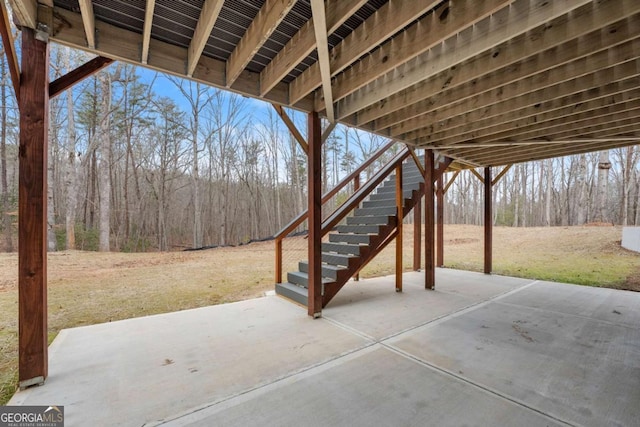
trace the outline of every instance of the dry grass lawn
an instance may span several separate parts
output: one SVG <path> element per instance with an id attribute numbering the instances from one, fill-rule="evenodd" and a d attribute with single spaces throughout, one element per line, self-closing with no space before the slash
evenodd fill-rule
<path id="1" fill-rule="evenodd" d="M 62 252 L 49 254 L 49 327 L 51 340 L 61 329 L 235 301 L 259 296 L 274 287 L 274 242 L 263 242 L 240 247 L 188 252 L 131 254 L 120 253 Z M 499 227 L 494 230 L 494 272 L 498 274 L 627 289 L 640 290 L 640 255 L 620 248 L 621 227 L 565 227 L 516 229 Z M 17 254 L 0 254 L 0 404 L 5 403 L 15 390 L 17 375 Z M 445 266 L 453 268 L 482 271 L 482 227 L 457 225 L 445 227 Z M 362 272 L 363 277 L 392 274 L 395 262 L 393 243 Z M 285 242 L 285 271 L 293 269 L 297 261 L 304 259 L 306 239 L 299 237 Z M 413 226 L 405 226 L 405 269 L 410 270 L 412 263 Z"/>

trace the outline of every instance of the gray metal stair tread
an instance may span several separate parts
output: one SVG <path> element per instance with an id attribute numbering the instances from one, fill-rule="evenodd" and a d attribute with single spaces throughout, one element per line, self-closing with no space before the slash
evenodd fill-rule
<path id="1" fill-rule="evenodd" d="M 285 282 L 276 284 L 275 289 L 277 294 L 287 298 L 296 302 L 303 305 L 307 305 L 308 299 L 308 290 L 297 285 L 291 283 Z"/>
<path id="2" fill-rule="evenodd" d="M 362 224 L 385 225 L 389 224 L 391 220 L 394 216 L 380 215 L 374 216 L 355 216 L 347 218 L 347 225 Z"/>
<path id="3" fill-rule="evenodd" d="M 360 208 L 355 209 L 354 214 L 356 216 L 377 216 L 384 215 L 388 216 L 392 215 L 396 215 L 396 208 L 395 204 L 392 206 L 366 207 Z"/>
<path id="4" fill-rule="evenodd" d="M 329 243 L 341 243 L 343 242 L 349 244 L 370 244 L 371 238 L 377 235 L 365 234 L 339 233 L 333 233 L 329 235 Z"/>
<path id="5" fill-rule="evenodd" d="M 380 225 L 374 225 L 340 225 L 336 227 L 336 231 L 340 233 L 367 234 L 378 234 L 380 231 Z"/>
<path id="6" fill-rule="evenodd" d="M 302 287 L 306 288 L 308 283 L 308 274 L 304 272 L 297 271 L 295 272 L 291 272 L 287 273 L 288 280 L 293 283 Z M 335 283 L 335 280 L 323 277 L 322 279 L 322 283 L 324 284 L 328 284 Z M 291 281 L 290 277 L 292 277 L 302 281 L 304 283 L 296 283 Z"/>
<path id="7" fill-rule="evenodd" d="M 352 263 L 357 261 L 359 257 L 355 255 L 351 254 L 347 254 L 333 253 L 323 252 L 322 256 L 322 260 L 324 263 L 348 267 Z"/>

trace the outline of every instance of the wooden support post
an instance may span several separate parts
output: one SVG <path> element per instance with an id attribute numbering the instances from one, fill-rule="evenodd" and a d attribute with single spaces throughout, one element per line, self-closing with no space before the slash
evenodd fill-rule
<path id="1" fill-rule="evenodd" d="M 397 221 L 396 226 L 397 230 L 396 243 L 396 261 L 395 272 L 396 292 L 402 292 L 403 285 L 402 281 L 403 267 L 403 217 L 404 219 L 403 210 L 403 185 L 402 162 L 396 168 L 396 186 L 395 190 L 396 208 L 397 212 L 396 215 Z"/>
<path id="2" fill-rule="evenodd" d="M 437 225 L 437 256 L 436 267 L 444 267 L 444 189 L 443 178 L 444 172 L 438 175 L 436 188 L 437 202 L 437 211 L 436 215 Z"/>
<path id="3" fill-rule="evenodd" d="M 308 275 L 308 315 L 317 318 L 321 317 L 322 305 L 321 245 L 322 234 L 321 230 L 322 216 L 321 148 L 322 144 L 321 135 L 321 122 L 317 112 L 310 112 L 308 116 L 308 221 L 309 228 L 308 243 L 309 270 Z"/>
<path id="4" fill-rule="evenodd" d="M 358 191 L 360 189 L 361 183 L 360 179 L 360 175 L 359 173 L 355 175 L 354 182 L 354 193 Z M 354 281 L 359 281 L 360 277 L 359 272 L 354 275 Z M 324 135 L 323 138 L 324 140 Z"/>
<path id="5" fill-rule="evenodd" d="M 492 190 L 491 167 L 485 167 L 484 174 L 484 195 L 485 201 L 484 212 L 484 274 L 490 274 L 492 270 L 492 231 L 493 227 L 492 204 Z"/>
<path id="6" fill-rule="evenodd" d="M 48 87 L 49 48 L 47 43 L 36 39 L 34 29 L 22 28 L 22 73 L 20 83 L 19 209 L 19 253 L 18 257 L 19 299 L 19 380 L 21 388 L 44 383 L 48 373 L 47 283 L 47 169 L 48 115 L 49 102 Z"/>
<path id="7" fill-rule="evenodd" d="M 425 184 L 425 270 L 425 289 L 435 289 L 435 241 L 434 218 L 434 173 L 435 169 L 434 154 L 432 150 L 425 150 L 425 174 L 424 178 Z"/>
<path id="8" fill-rule="evenodd" d="M 419 271 L 421 267 L 421 256 L 422 234 L 422 201 L 420 198 L 415 204 L 413 209 L 414 211 L 414 236 L 413 247 L 414 251 L 413 266 L 413 271 Z"/>

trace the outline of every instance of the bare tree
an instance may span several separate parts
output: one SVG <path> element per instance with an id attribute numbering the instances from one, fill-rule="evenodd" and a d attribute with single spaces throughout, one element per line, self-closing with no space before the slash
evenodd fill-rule
<path id="1" fill-rule="evenodd" d="M 7 87 L 9 83 L 7 65 L 4 56 L 4 51 L 1 51 L 0 70 L 1 79 L 0 86 L 0 99 L 1 103 L 0 108 L 0 173 L 2 201 L 2 224 L 5 250 L 9 252 L 13 251 L 12 232 L 10 211 L 11 207 L 9 195 L 10 192 L 8 182 L 7 157 L 7 141 L 9 126 L 9 114 L 10 102 Z"/>
<path id="2" fill-rule="evenodd" d="M 111 184 L 110 167 L 111 169 L 111 138 L 110 134 L 111 112 L 111 75 L 107 72 L 100 72 L 98 78 L 100 85 L 102 98 L 100 112 L 100 126 L 99 143 L 97 151 L 99 158 L 99 179 L 100 199 L 99 222 L 99 250 L 105 252 L 110 250 Z"/>

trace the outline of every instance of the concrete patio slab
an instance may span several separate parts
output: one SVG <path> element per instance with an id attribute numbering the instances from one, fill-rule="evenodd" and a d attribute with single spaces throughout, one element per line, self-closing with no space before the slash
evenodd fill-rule
<path id="1" fill-rule="evenodd" d="M 404 275 L 405 293 L 395 294 L 392 276 L 348 285 L 316 321 L 307 317 L 306 309 L 274 296 L 236 303 L 62 331 L 50 347 L 50 376 L 46 385 L 16 393 L 11 405 L 65 405 L 66 426 L 157 425 L 407 425 L 459 426 L 464 425 L 537 425 L 636 426 L 640 411 L 640 293 L 541 282 L 439 269 L 437 290 L 424 291 L 422 272 Z"/>
<path id="2" fill-rule="evenodd" d="M 133 319 L 61 331 L 50 349 L 50 375 L 45 386 L 19 392 L 10 400 L 10 405 L 64 404 L 67 426 L 140 426 L 155 420 L 160 420 L 194 407 L 219 400 L 257 387 L 356 350 L 370 343 L 327 322 L 314 321 L 306 316 L 306 310 L 277 297 L 268 297 L 230 304 Z"/>
<path id="3" fill-rule="evenodd" d="M 534 281 L 502 276 L 487 276 L 479 273 L 442 269 L 438 269 L 436 280 L 437 285 L 435 290 L 424 291 L 424 273 L 418 272 L 404 273 L 403 278 L 403 293 L 395 293 L 395 281 L 394 276 L 364 280 L 348 283 L 327 307 L 323 312 L 324 317 L 335 321 L 347 327 L 352 328 L 373 339 L 382 340 L 454 312 L 529 284 Z"/>
<path id="4" fill-rule="evenodd" d="M 312 370 L 220 405 L 211 407 L 169 422 L 166 426 L 256 426 L 256 419 L 273 426 L 498 426 L 549 426 L 564 425 L 537 412 L 496 396 L 470 384 L 434 370 L 378 344 L 372 347 Z"/>
<path id="5" fill-rule="evenodd" d="M 640 419 L 640 326 L 636 316 L 608 315 L 607 311 L 637 308 L 640 301 L 640 294 L 554 283 L 537 284 L 475 308 L 414 330 L 390 340 L 386 343 L 412 355 L 420 360 L 531 407 L 572 424 L 598 426 L 637 426 Z M 553 309 L 539 308 L 548 305 Z"/>

